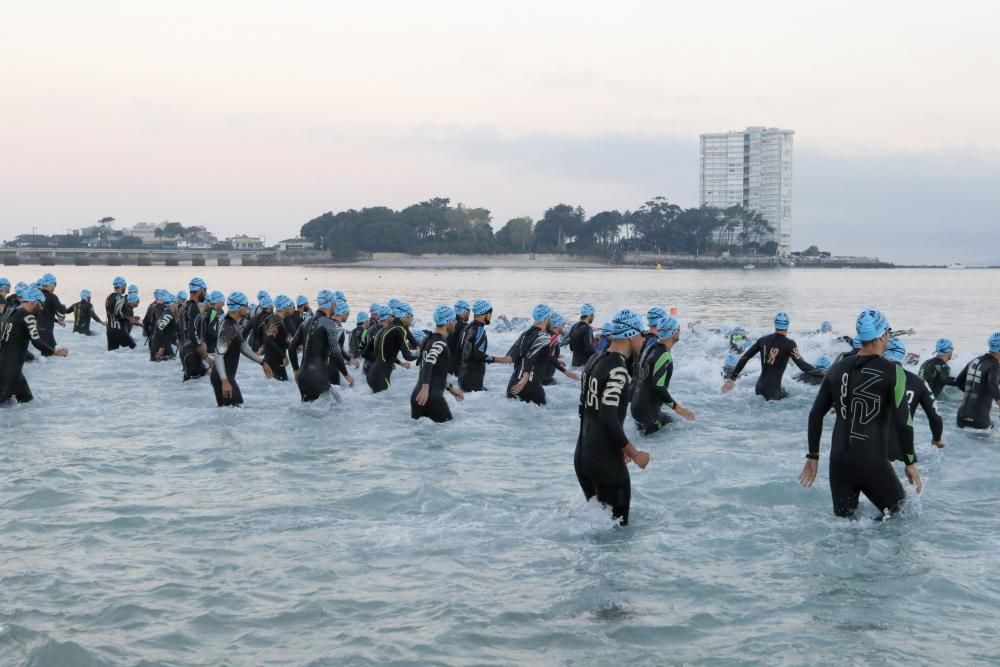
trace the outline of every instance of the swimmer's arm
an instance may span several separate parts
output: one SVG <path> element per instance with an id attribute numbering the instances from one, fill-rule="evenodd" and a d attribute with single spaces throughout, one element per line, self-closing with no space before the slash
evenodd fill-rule
<path id="1" fill-rule="evenodd" d="M 965 389 L 968 367 L 968 363 L 955 379 L 955 383 L 954 386 L 964 393 Z"/>
<path id="2" fill-rule="evenodd" d="M 833 398 L 828 381 L 824 380 L 821 385 L 809 415 L 808 426 L 808 451 L 807 458 L 818 459 L 823 428 L 823 421 L 826 415 L 833 406 Z"/>
<path id="3" fill-rule="evenodd" d="M 240 351 L 242 355 L 260 365 L 264 365 L 264 358 L 256 354 L 251 348 L 246 339 L 241 339 L 241 344 Z"/>
<path id="4" fill-rule="evenodd" d="M 920 395 L 920 404 L 928 419 L 932 435 L 932 440 L 936 443 L 940 441 L 943 435 L 943 420 L 937 409 L 936 402 L 934 398 L 933 393 L 925 383 L 924 391 Z"/>
<path id="5" fill-rule="evenodd" d="M 802 357 L 796 345 L 792 351 L 791 358 L 798 368 L 805 373 L 810 375 L 823 376 L 824 373 L 805 361 Z"/>
<path id="6" fill-rule="evenodd" d="M 760 339 L 758 339 L 743 355 L 737 363 L 729 377 L 729 379 L 735 381 L 739 376 L 749 361 L 760 352 Z"/>
<path id="7" fill-rule="evenodd" d="M 672 375 L 672 355 L 668 352 L 663 352 L 654 364 L 654 373 L 653 378 L 655 391 L 668 407 L 673 409 L 676 404 L 668 389 L 669 380 Z"/>
<path id="8" fill-rule="evenodd" d="M 224 360 L 224 354 L 228 349 L 230 341 L 229 339 L 222 339 L 221 336 L 217 344 L 216 351 L 214 355 L 214 367 L 221 381 L 228 381 Z"/>
<path id="9" fill-rule="evenodd" d="M 906 381 L 905 370 L 900 366 L 896 366 L 895 382 L 891 389 L 891 404 L 893 411 L 893 416 L 901 450 L 904 457 L 904 463 L 908 466 L 916 463 L 916 456 L 914 448 L 914 437 L 912 423 L 912 417 L 909 410 L 909 405 L 905 399 L 906 393 Z"/>

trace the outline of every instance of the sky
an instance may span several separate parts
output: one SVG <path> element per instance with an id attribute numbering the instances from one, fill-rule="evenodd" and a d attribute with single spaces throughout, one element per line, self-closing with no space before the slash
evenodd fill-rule
<path id="1" fill-rule="evenodd" d="M 304 222 L 326 211 L 377 205 L 400 207 L 437 196 L 492 210 L 497 230 L 512 216 L 540 217 L 546 208 L 564 201 L 588 210 L 633 209 L 658 194 L 684 206 L 698 205 L 698 134 L 761 125 L 795 129 L 793 249 L 814 244 L 837 253 L 874 256 L 899 262 L 1000 263 L 1000 53 L 994 46 L 1000 4 L 982 2 L 665 2 L 526 2 L 258 0 L 159 3 L 54 0 L 42 3 L 6 3 L 0 14 L 0 239 L 31 232 L 61 233 L 111 215 L 122 225 L 169 220 L 208 227 L 218 235 L 261 234 L 270 242 L 293 236 Z"/>

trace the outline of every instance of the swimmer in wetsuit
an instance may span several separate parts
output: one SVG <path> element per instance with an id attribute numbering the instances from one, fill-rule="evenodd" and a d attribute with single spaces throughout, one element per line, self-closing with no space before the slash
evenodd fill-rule
<path id="1" fill-rule="evenodd" d="M 803 360 L 795 342 L 787 336 L 790 321 L 787 313 L 779 312 L 775 317 L 775 333 L 760 338 L 744 353 L 733 372 L 725 382 L 722 389 L 723 393 L 731 391 L 744 367 L 754 356 L 759 354 L 762 369 L 754 390 L 768 401 L 784 399 L 788 394 L 782 387 L 782 379 L 789 360 L 793 361 L 803 372 L 822 375 L 821 371 L 817 371 L 813 366 Z"/>
<path id="2" fill-rule="evenodd" d="M 573 371 L 568 369 L 562 360 L 560 354 L 565 326 L 565 319 L 561 314 L 553 313 L 549 325 L 548 331 L 549 335 L 548 350 L 546 357 L 547 363 L 539 364 L 539 374 L 542 386 L 550 386 L 556 384 L 554 377 L 557 370 L 573 380 L 579 380 L 579 376 Z"/>
<path id="3" fill-rule="evenodd" d="M 181 305 L 170 291 L 163 290 L 161 294 L 162 306 L 158 311 L 160 314 L 153 326 L 153 333 L 149 341 L 151 361 L 158 362 L 175 358 L 176 354 L 174 347 L 179 335 L 179 313 Z"/>
<path id="4" fill-rule="evenodd" d="M 550 336 L 547 330 L 554 311 L 546 304 L 539 304 L 532 311 L 533 326 L 523 332 L 517 339 L 508 353 L 513 362 L 513 368 L 507 389 L 507 397 L 543 406 L 546 402 L 545 391 L 542 382 L 542 368 L 548 362 Z"/>
<path id="5" fill-rule="evenodd" d="M 356 319 L 356 326 L 351 332 L 349 340 L 349 355 L 351 360 L 359 364 L 362 359 L 362 354 L 365 344 L 365 339 L 370 323 L 370 314 L 363 310 L 358 312 Z"/>
<path id="6" fill-rule="evenodd" d="M 456 318 L 456 323 L 453 331 L 449 333 L 446 340 L 449 350 L 449 366 L 448 371 L 450 375 L 458 376 L 461 366 L 461 358 L 462 336 L 464 330 L 468 325 L 470 317 L 471 307 L 466 300 L 460 299 L 455 302 L 454 307 Z"/>
<path id="7" fill-rule="evenodd" d="M 347 339 L 346 333 L 344 327 L 350 313 L 350 309 L 343 292 L 337 291 L 334 294 L 336 298 L 336 302 L 332 318 L 339 326 L 338 348 L 345 364 L 349 362 L 357 369 L 358 363 L 350 359 L 349 352 L 346 345 Z M 340 366 L 332 359 L 328 367 L 330 375 L 330 381 L 332 385 L 341 386 L 341 377 Z M 353 386 L 353 379 L 348 379 L 349 386 Z"/>
<path id="8" fill-rule="evenodd" d="M 317 308 L 315 314 L 304 320 L 289 343 L 289 354 L 302 402 L 312 402 L 331 391 L 329 367 L 331 363 L 337 364 L 340 371 L 347 379 L 349 386 L 353 386 L 353 377 L 348 373 L 342 350 L 338 347 L 341 336 L 340 323 L 332 318 L 337 302 L 335 295 L 329 290 L 322 290 L 317 296 Z M 302 351 L 302 365 L 299 369 L 297 350 L 301 345 Z M 339 401 L 339 394 L 334 392 L 333 397 Z"/>
<path id="9" fill-rule="evenodd" d="M 364 335 L 365 345 L 362 351 L 362 356 L 364 360 L 362 368 L 366 378 L 370 369 L 376 358 L 377 350 L 375 343 L 380 331 L 387 326 L 392 319 L 392 309 L 386 305 L 378 304 L 373 304 L 376 313 L 370 324 L 366 334 Z"/>
<path id="10" fill-rule="evenodd" d="M 919 369 L 919 375 L 929 386 L 935 398 L 939 397 L 946 386 L 957 386 L 956 378 L 951 376 L 951 369 L 948 363 L 954 357 L 954 346 L 949 338 L 941 338 L 936 341 L 935 356 L 924 362 Z"/>
<path id="11" fill-rule="evenodd" d="M 445 390 L 451 393 L 459 402 L 464 399 L 463 393 L 448 382 L 449 357 L 450 353 L 447 342 L 448 335 L 452 333 L 456 324 L 456 313 L 452 307 L 441 305 L 436 308 L 433 317 L 437 328 L 423 339 L 418 355 L 420 367 L 419 377 L 411 395 L 411 418 L 416 419 L 427 417 L 438 423 L 451 421 L 453 417 L 444 395 Z"/>
<path id="12" fill-rule="evenodd" d="M 932 436 L 932 444 L 939 448 L 943 448 L 944 444 L 942 440 L 943 430 L 943 420 L 938 412 L 936 400 L 929 386 L 917 375 L 909 371 L 905 371 L 906 379 L 906 391 L 905 398 L 911 418 L 915 415 L 918 406 L 922 407 L 928 420 Z M 901 367 L 906 357 L 906 347 L 900 338 L 892 338 L 889 342 L 887 349 L 883 356 L 890 361 Z M 894 433 L 889 442 L 889 459 L 896 461 L 904 461 L 900 444 Z"/>
<path id="13" fill-rule="evenodd" d="M 461 360 L 458 378 L 460 387 L 464 393 L 484 391 L 484 380 L 487 364 L 498 363 L 511 363 L 511 359 L 507 356 L 497 357 L 487 354 L 488 345 L 487 328 L 491 322 L 494 309 L 488 300 L 478 299 L 472 304 L 473 321 L 465 328 L 461 341 Z"/>
<path id="14" fill-rule="evenodd" d="M 375 356 L 367 375 L 367 381 L 374 394 L 390 389 L 392 372 L 397 364 L 409 370 L 412 361 L 416 360 L 416 355 L 410 348 L 411 336 L 408 329 L 413 317 L 412 308 L 405 302 L 393 299 L 393 319 L 379 331 L 374 340 Z"/>
<path id="15" fill-rule="evenodd" d="M 818 386 L 822 383 L 826 373 L 832 365 L 830 359 L 825 355 L 818 358 L 814 366 L 816 370 L 823 374 L 801 372 L 794 376 L 795 381 L 810 385 Z"/>
<path id="16" fill-rule="evenodd" d="M 594 332 L 592 327 L 596 313 L 595 307 L 589 303 L 585 303 L 580 310 L 580 318 L 571 328 L 569 334 L 569 347 L 572 354 L 571 366 L 575 368 L 583 367 L 596 352 L 594 344 L 595 340 Z"/>
<path id="17" fill-rule="evenodd" d="M 649 464 L 649 454 L 639 450 L 629 441 L 624 432 L 623 425 L 628 406 L 626 394 L 630 380 L 628 374 L 629 358 L 640 353 L 643 344 L 641 315 L 632 311 L 620 310 L 606 326 L 612 339 L 609 349 L 592 357 L 583 370 L 579 405 L 580 427 L 574 457 L 574 467 L 579 484 L 587 501 L 596 496 L 600 503 L 610 508 L 613 516 L 623 526 L 628 524 L 630 511 L 631 489 L 627 463 L 631 461 L 643 469 Z"/>
<path id="18" fill-rule="evenodd" d="M 207 351 L 211 355 L 215 354 L 217 346 L 218 335 L 224 316 L 223 309 L 225 302 L 225 297 L 221 291 L 211 291 L 206 298 L 206 308 L 203 314 L 205 326 L 205 342 Z"/>
<path id="19" fill-rule="evenodd" d="M 183 369 L 183 382 L 205 376 L 213 360 L 208 354 L 205 338 L 205 321 L 201 311 L 201 304 L 207 296 L 207 286 L 204 280 L 199 277 L 195 277 L 189 283 L 188 300 L 184 302 L 179 317 L 179 339 L 181 343 L 180 353 Z"/>
<path id="20" fill-rule="evenodd" d="M 90 330 L 90 324 L 92 320 L 100 324 L 104 324 L 97 314 L 92 304 L 91 300 L 92 296 L 89 290 L 85 289 L 80 292 L 80 300 L 68 307 L 67 311 L 73 313 L 74 319 L 73 332 L 88 336 L 96 335 Z"/>
<path id="21" fill-rule="evenodd" d="M 248 298 L 241 292 L 232 292 L 227 299 L 227 313 L 220 327 L 214 363 L 211 368 L 210 379 L 218 406 L 241 406 L 244 402 L 240 388 L 236 381 L 236 376 L 241 354 L 261 366 L 266 378 L 272 378 L 272 370 L 263 358 L 255 354 L 243 337 L 240 321 L 246 317 L 249 311 Z"/>
<path id="22" fill-rule="evenodd" d="M 2 316 L 8 306 L 8 302 L 10 297 L 11 285 L 10 281 L 5 277 L 0 277 L 0 318 Z"/>
<path id="23" fill-rule="evenodd" d="M 64 348 L 53 348 L 43 340 L 38 329 L 36 317 L 40 311 L 45 300 L 44 294 L 36 287 L 28 287 L 23 294 L 23 301 L 19 307 L 4 313 L 3 326 L 0 330 L 0 405 L 13 398 L 19 403 L 26 403 L 33 400 L 33 394 L 23 372 L 29 341 L 45 356 L 68 356 L 68 351 Z"/>
<path id="24" fill-rule="evenodd" d="M 289 337 L 284 326 L 284 319 L 294 308 L 294 303 L 287 295 L 278 295 L 274 300 L 274 313 L 262 324 L 262 337 L 263 357 L 272 371 L 273 379 L 280 381 L 288 381 L 286 368 L 289 362 L 288 357 Z"/>
<path id="25" fill-rule="evenodd" d="M 888 347 L 890 326 L 880 311 L 870 309 L 862 313 L 857 320 L 857 334 L 862 343 L 860 353 L 833 365 L 821 386 L 809 416 L 807 460 L 800 476 L 801 486 L 810 487 L 816 479 L 824 416 L 833 408 L 836 416 L 830 453 L 829 475 L 834 512 L 839 517 L 850 517 L 856 512 L 861 492 L 883 513 L 899 511 L 906 494 L 889 460 L 889 441 L 897 438 L 904 461 L 906 477 L 919 493 L 923 487 L 917 468 L 913 442 L 912 419 L 906 399 L 906 375 L 904 369 L 881 357 Z"/>
<path id="26" fill-rule="evenodd" d="M 991 429 L 994 425 L 991 419 L 991 410 L 994 403 L 1000 406 L 1000 332 L 995 332 L 988 340 L 989 352 L 973 360 L 961 371 L 956 379 L 956 386 L 965 393 L 956 417 L 959 428 L 984 429 Z"/>
<path id="27" fill-rule="evenodd" d="M 632 416 L 636 423 L 638 431 L 643 435 L 649 435 L 656 432 L 666 425 L 672 422 L 672 418 L 661 409 L 664 405 L 689 421 L 696 419 L 694 413 L 675 401 L 668 390 L 673 372 L 673 348 L 680 338 L 680 325 L 676 318 L 669 316 L 659 322 L 657 332 L 658 342 L 642 350 L 640 359 L 637 365 L 638 374 L 634 382 L 635 389 L 630 402 Z"/>
<path id="28" fill-rule="evenodd" d="M 747 332 L 745 328 L 739 326 L 731 329 L 729 336 L 729 348 L 731 352 L 742 354 L 746 351 L 747 336 Z"/>
<path id="29" fill-rule="evenodd" d="M 136 346 L 135 342 L 128 333 L 127 326 L 133 322 L 129 319 L 127 305 L 126 282 L 123 277 L 119 276 L 113 279 L 113 291 L 106 299 L 105 305 L 106 311 L 106 331 L 108 350 L 110 351 L 125 347 L 132 349 Z"/>
<path id="30" fill-rule="evenodd" d="M 54 336 L 54 328 L 57 323 L 64 327 L 64 318 L 67 310 L 55 293 L 57 282 L 56 277 L 50 273 L 45 273 L 36 284 L 42 292 L 44 299 L 42 310 L 37 314 L 37 324 L 40 336 L 52 350 L 57 346 Z M 51 356 L 51 352 L 42 352 L 43 356 Z"/>

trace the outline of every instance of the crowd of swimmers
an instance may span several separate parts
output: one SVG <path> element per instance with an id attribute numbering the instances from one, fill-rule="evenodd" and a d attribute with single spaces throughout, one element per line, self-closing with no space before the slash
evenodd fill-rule
<path id="1" fill-rule="evenodd" d="M 573 323 L 544 303 L 536 306 L 528 319 L 503 319 L 503 330 L 523 329 L 505 356 L 490 355 L 487 335 L 494 309 L 487 299 L 436 306 L 431 330 L 415 328 L 410 304 L 395 298 L 356 313 L 352 330 L 346 331 L 352 312 L 343 291 L 321 290 L 312 307 L 308 298 L 258 292 L 254 304 L 245 293 L 209 291 L 205 281 L 195 276 L 184 291 L 157 289 L 141 318 L 138 287 L 114 277 L 101 320 L 87 289 L 67 308 L 56 295 L 57 279 L 48 272 L 32 285 L 0 279 L 0 404 L 31 401 L 33 397 L 22 367 L 32 359 L 29 343 L 44 356 L 66 356 L 69 351 L 56 345 L 55 330 L 72 313 L 74 333 L 93 336 L 92 323 L 104 326 L 108 350 L 137 347 L 135 333 L 145 338 L 151 363 L 180 360 L 182 382 L 208 376 L 218 407 L 244 404 L 237 377 L 241 356 L 260 366 L 265 378 L 295 383 L 304 403 L 328 396 L 339 402 L 341 387 L 353 387 L 360 375 L 374 394 L 390 389 L 395 368 L 420 366 L 410 398 L 411 416 L 445 423 L 453 418 L 445 393 L 462 402 L 465 393 L 483 391 L 487 365 L 511 365 L 506 397 L 543 406 L 557 371 L 580 384 L 579 430 L 573 464 L 586 499 L 597 497 L 624 526 L 628 521 L 631 495 L 628 462 L 645 469 L 650 457 L 627 437 L 623 424 L 630 410 L 640 435 L 651 435 L 678 417 L 693 421 L 696 415 L 672 396 L 669 389 L 674 370 L 674 347 L 681 338 L 681 325 L 673 313 L 654 306 L 645 315 L 623 308 L 597 330 L 595 307 L 585 303 Z M 787 397 L 782 382 L 789 360 L 800 369 L 796 379 L 820 387 L 808 419 L 808 454 L 799 482 L 808 488 L 815 480 L 825 416 L 835 413 L 829 472 L 834 511 L 838 516 L 853 516 L 863 493 L 884 515 L 899 512 L 906 495 L 891 461 L 902 461 L 907 479 L 919 493 L 922 487 L 914 445 L 913 417 L 918 407 L 927 414 L 934 446 L 943 447 L 943 422 L 935 401 L 947 385 L 964 392 L 956 419 L 959 428 L 992 429 L 991 406 L 1000 404 L 1000 331 L 988 338 L 988 352 L 968 362 L 957 376 L 951 373 L 954 345 L 946 337 L 937 340 L 935 354 L 914 373 L 904 367 L 914 362 L 900 336 L 880 311 L 868 308 L 857 317 L 854 337 L 840 337 L 849 347 L 833 361 L 824 356 L 810 365 L 789 336 L 790 316 L 782 311 L 774 317 L 774 331 L 752 342 L 741 326 L 722 332 L 729 337 L 730 352 L 724 363 L 722 392 L 729 392 L 754 357 L 761 363 L 755 392 L 769 402 Z M 832 334 L 832 324 L 824 321 L 816 333 Z M 569 347 L 570 362 L 563 361 L 561 348 Z"/>

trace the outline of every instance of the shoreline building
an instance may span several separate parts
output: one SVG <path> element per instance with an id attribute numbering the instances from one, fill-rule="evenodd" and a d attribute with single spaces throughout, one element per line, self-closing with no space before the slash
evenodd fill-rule
<path id="1" fill-rule="evenodd" d="M 745 131 L 700 134 L 700 205 L 722 208 L 737 206 L 760 213 L 775 229 L 773 239 L 777 242 L 779 255 L 786 255 L 790 251 L 792 228 L 792 176 L 793 130 L 762 127 L 748 127 Z"/>

